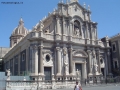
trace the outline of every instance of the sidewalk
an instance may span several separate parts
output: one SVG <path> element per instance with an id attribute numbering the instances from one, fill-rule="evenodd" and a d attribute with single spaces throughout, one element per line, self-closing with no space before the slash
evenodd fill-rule
<path id="1" fill-rule="evenodd" d="M 90 87 L 98 87 L 103 86 L 101 87 L 110 86 L 120 86 L 120 83 L 106 83 L 108 84 L 105 83 L 103 84 L 90 84 L 82 85 L 82 87 L 87 87 L 85 88 Z"/>

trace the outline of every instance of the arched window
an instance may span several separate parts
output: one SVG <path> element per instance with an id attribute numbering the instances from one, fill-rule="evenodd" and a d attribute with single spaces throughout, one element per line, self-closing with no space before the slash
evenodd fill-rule
<path id="1" fill-rule="evenodd" d="M 77 20 L 75 20 L 74 23 L 74 29 L 79 28 L 80 30 L 80 22 Z"/>
<path id="2" fill-rule="evenodd" d="M 80 36 L 81 34 L 80 28 L 81 30 L 80 26 L 80 22 L 77 20 L 75 20 L 74 23 L 74 32 L 75 36 Z"/>
<path id="3" fill-rule="evenodd" d="M 100 63 L 103 64 L 103 59 L 100 59 Z"/>

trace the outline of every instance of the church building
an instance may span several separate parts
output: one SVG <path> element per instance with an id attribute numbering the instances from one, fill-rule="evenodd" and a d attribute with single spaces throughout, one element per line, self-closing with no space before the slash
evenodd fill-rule
<path id="1" fill-rule="evenodd" d="M 88 9 L 85 4 L 83 6 L 79 4 L 78 0 L 69 0 L 71 1 L 65 3 L 63 2 L 59 2 L 58 5 L 57 9 L 55 9 L 52 13 L 48 13 L 48 16 L 43 18 L 43 19 L 38 22 L 31 31 L 28 31 L 24 26 L 24 22 L 22 18 L 20 20 L 18 25 L 13 31 L 10 37 L 10 48 L 9 50 L 4 57 L 4 66 L 5 70 L 10 68 L 11 75 L 14 76 L 22 76 L 26 75 L 31 77 L 32 80 L 37 80 L 38 76 L 40 80 L 61 80 L 65 79 L 70 80 L 74 80 L 77 74 L 76 72 L 80 73 L 78 74 L 81 80 L 87 79 L 89 78 L 98 77 L 98 78 L 102 76 L 106 77 L 107 75 L 111 74 L 110 53 L 110 51 L 109 40 L 107 36 L 103 40 L 98 38 L 97 26 L 97 22 L 93 22 L 91 19 L 91 11 L 89 6 L 88 5 Z"/>

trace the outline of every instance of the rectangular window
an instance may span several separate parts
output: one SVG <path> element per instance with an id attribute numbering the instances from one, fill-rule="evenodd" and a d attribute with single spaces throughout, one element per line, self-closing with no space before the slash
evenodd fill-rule
<path id="1" fill-rule="evenodd" d="M 115 53 L 116 49 L 116 44 L 114 44 L 116 43 L 112 44 L 112 49 Z"/>

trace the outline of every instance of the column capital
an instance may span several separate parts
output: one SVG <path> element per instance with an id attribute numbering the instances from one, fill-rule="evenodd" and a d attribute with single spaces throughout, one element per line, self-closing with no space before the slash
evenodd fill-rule
<path id="1" fill-rule="evenodd" d="M 56 16 L 56 19 L 57 21 L 60 20 L 60 17 Z"/>
<path id="2" fill-rule="evenodd" d="M 32 49 L 35 50 L 39 49 L 38 48 L 38 46 L 36 45 L 32 45 Z"/>
<path id="3" fill-rule="evenodd" d="M 39 45 L 38 48 L 43 48 L 44 46 L 43 45 Z"/>
<path id="4" fill-rule="evenodd" d="M 87 52 L 89 55 L 92 51 L 91 50 L 87 50 Z"/>
<path id="5" fill-rule="evenodd" d="M 69 52 L 73 51 L 73 48 L 69 48 L 68 50 Z"/>
<path id="6" fill-rule="evenodd" d="M 56 50 L 59 51 L 62 49 L 60 47 L 56 47 Z"/>

